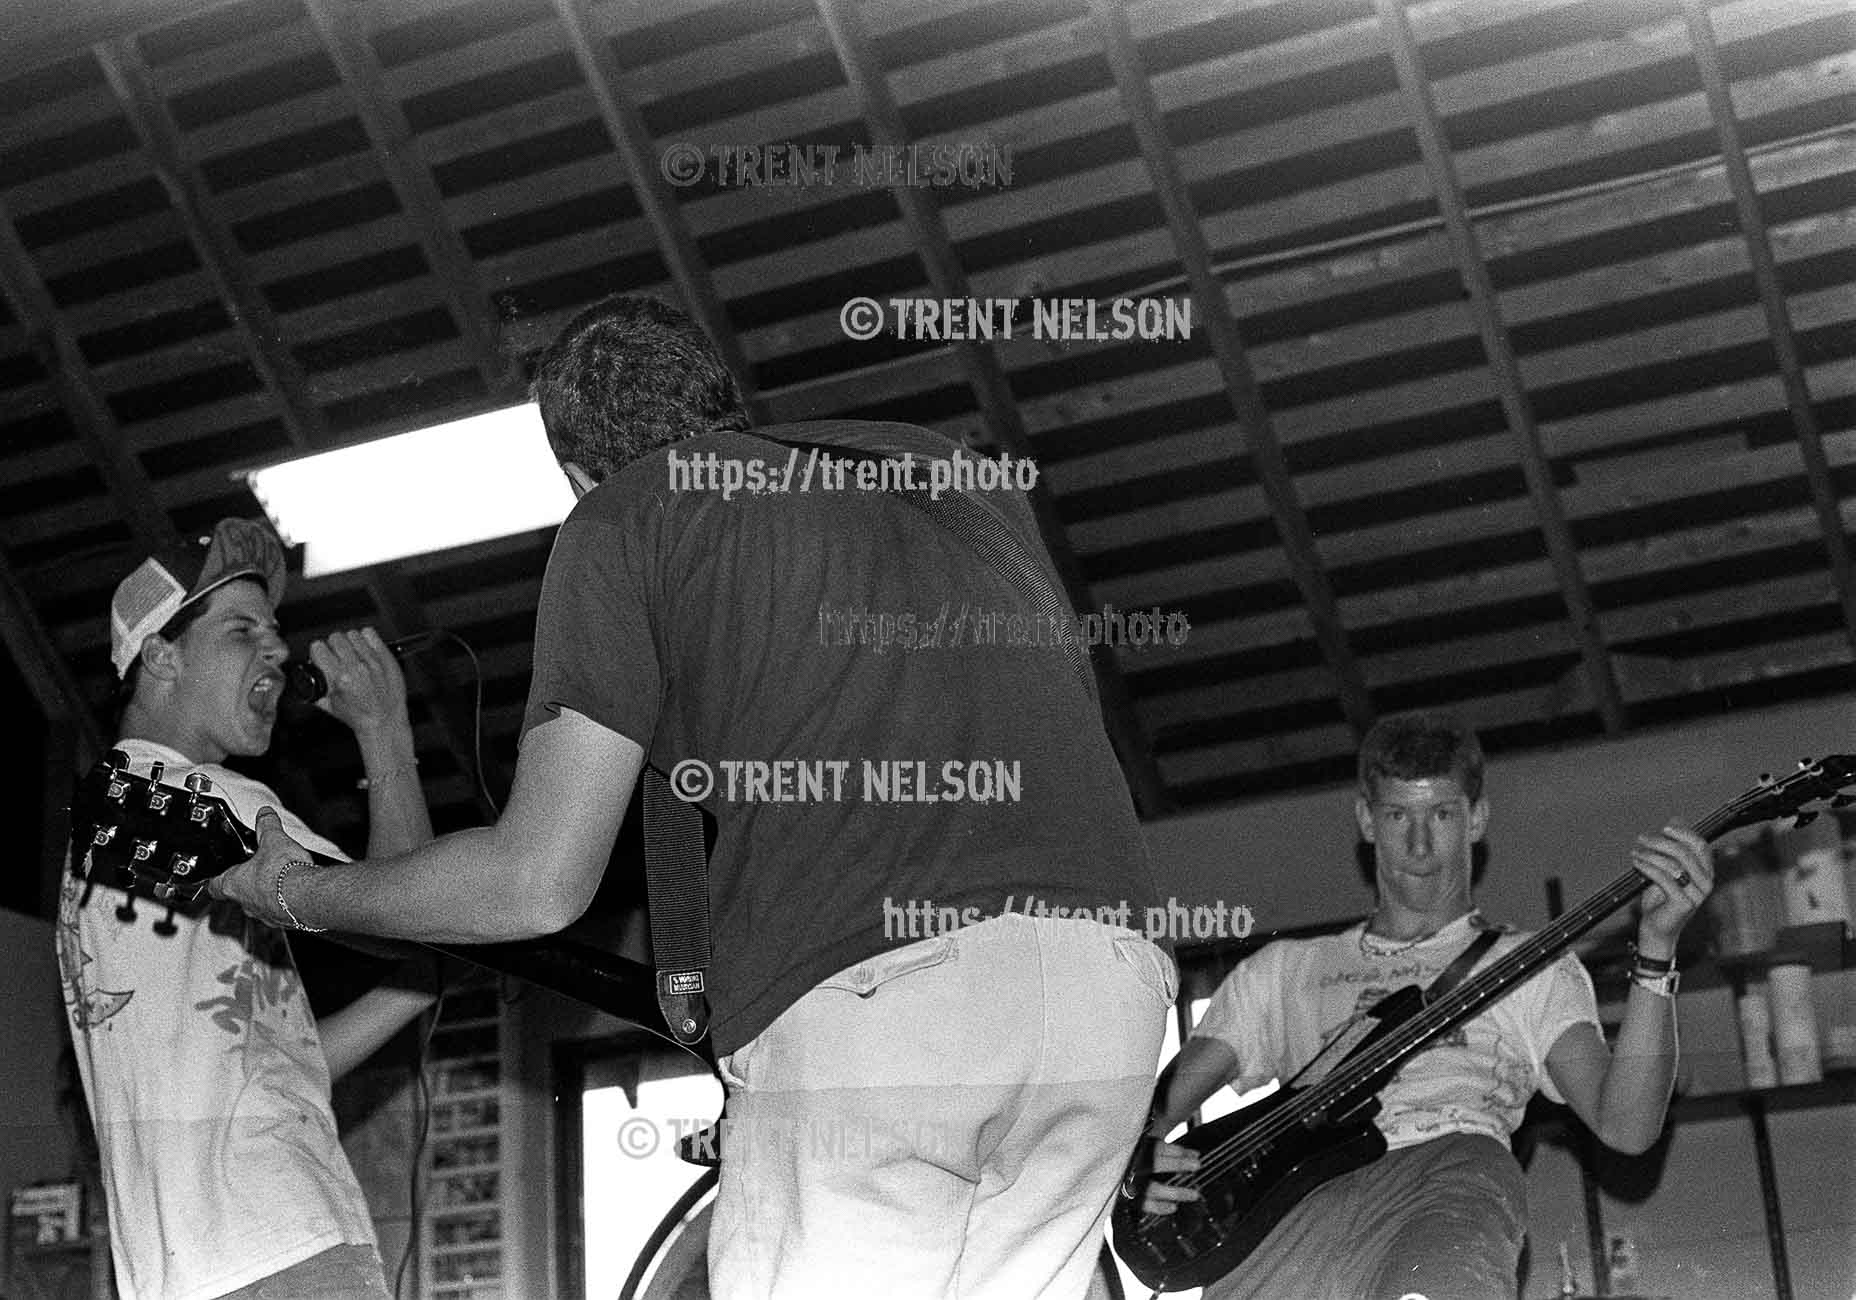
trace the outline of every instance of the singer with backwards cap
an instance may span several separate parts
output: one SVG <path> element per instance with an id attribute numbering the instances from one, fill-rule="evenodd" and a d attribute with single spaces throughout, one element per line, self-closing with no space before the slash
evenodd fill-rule
<path id="1" fill-rule="evenodd" d="M 331 1081 L 364 1060 L 434 1000 L 426 979 L 384 983 L 321 1021 L 313 1017 L 285 934 L 223 901 L 188 916 L 81 877 L 85 863 L 72 863 L 63 883 L 57 933 L 68 1023 L 98 1142 L 118 1292 L 142 1299 L 389 1297 L 370 1215 L 338 1140 L 329 1100 Z M 135 773 L 177 786 L 198 772 L 248 825 L 261 807 L 284 808 L 271 789 L 220 764 L 268 751 L 284 682 L 285 648 L 274 611 L 286 588 L 281 544 L 262 523 L 229 517 L 198 542 L 146 560 L 116 588 L 109 614 L 120 710 L 118 745 Z M 329 692 L 317 705 L 353 729 L 367 776 L 370 856 L 413 849 L 433 836 L 417 773 L 403 678 L 388 645 L 369 628 L 335 634 L 309 647 Z M 285 809 L 282 820 L 298 841 L 330 857 L 346 856 Z"/>

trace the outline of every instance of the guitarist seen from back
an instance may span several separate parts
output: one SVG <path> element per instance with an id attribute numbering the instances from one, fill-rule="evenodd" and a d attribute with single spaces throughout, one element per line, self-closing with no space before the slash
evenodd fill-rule
<path id="1" fill-rule="evenodd" d="M 1605 1144 L 1626 1153 L 1642 1153 L 1659 1137 L 1673 1083 L 1677 1052 L 1673 962 L 1678 936 L 1713 886 L 1708 843 L 1686 827 L 1670 826 L 1636 839 L 1630 862 L 1653 883 L 1641 898 L 1631 988 L 1614 1049 L 1602 1038 L 1591 979 L 1570 952 L 1411 1059 L 1380 1092 L 1376 1125 L 1390 1148 L 1384 1156 L 1312 1189 L 1233 1271 L 1205 1288 L 1206 1300 L 1292 1296 L 1336 1300 L 1475 1300 L 1514 1295 L 1525 1226 L 1525 1186 L 1508 1143 L 1534 1091 L 1570 1106 Z M 1482 753 L 1474 732 L 1447 714 L 1413 714 L 1381 719 L 1362 742 L 1355 812 L 1361 836 L 1373 847 L 1377 904 L 1368 920 L 1334 935 L 1272 943 L 1242 962 L 1220 986 L 1170 1074 L 1151 1133 L 1165 1135 L 1228 1082 L 1244 1090 L 1278 1077 L 1288 1082 L 1367 1008 L 1403 985 L 1430 987 L 1481 932 L 1492 928 L 1471 900 L 1472 851 L 1488 824 Z M 1163 1181 L 1166 1174 L 1197 1169 L 1201 1158 L 1181 1146 L 1159 1142 L 1143 1209 L 1162 1214 L 1201 1194 Z M 1485 966 L 1521 943 L 1524 935 L 1503 933 L 1478 964 Z M 1294 1084 L 1313 1084 L 1326 1057 Z"/>
<path id="2" fill-rule="evenodd" d="M 57 932 L 67 1020 L 99 1147 L 118 1294 L 138 1300 L 388 1297 L 368 1207 L 339 1142 L 330 1105 L 330 1081 L 364 1060 L 434 1000 L 418 978 L 384 983 L 320 1021 L 313 1017 L 284 933 L 222 902 L 193 915 L 82 877 L 89 855 L 64 876 Z M 220 764 L 267 752 L 276 719 L 286 650 L 274 615 L 287 578 L 283 547 L 261 523 L 229 517 L 196 543 L 148 559 L 118 585 L 111 604 L 112 659 L 124 704 L 117 741 L 132 775 L 177 788 L 197 772 L 243 823 L 282 803 L 267 787 Z M 371 853 L 411 848 L 431 839 L 400 669 L 372 628 L 335 634 L 309 648 L 332 687 L 323 707 L 355 731 L 367 777 Z M 291 833 L 318 852 L 345 856 L 287 812 Z"/>

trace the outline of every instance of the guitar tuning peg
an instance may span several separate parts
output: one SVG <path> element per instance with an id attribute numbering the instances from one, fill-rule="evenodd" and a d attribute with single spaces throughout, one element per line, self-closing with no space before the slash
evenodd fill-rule
<path id="1" fill-rule="evenodd" d="M 1798 767 L 1802 770 L 1812 767 L 1813 760 L 1808 757 L 1803 757 L 1798 760 Z"/>
<path id="2" fill-rule="evenodd" d="M 155 784 L 159 783 L 166 766 L 161 762 L 157 761 L 152 764 L 148 778 L 151 784 Z"/>
<path id="3" fill-rule="evenodd" d="M 113 748 L 106 754 L 104 762 L 107 768 L 113 773 L 126 769 L 131 762 L 127 753 L 119 748 Z"/>
<path id="4" fill-rule="evenodd" d="M 152 928 L 155 933 L 163 937 L 172 937 L 178 933 L 178 927 L 174 920 L 176 909 L 170 906 L 167 911 L 165 918 L 154 923 Z"/>
<path id="5" fill-rule="evenodd" d="M 118 920 L 127 923 L 133 923 L 137 916 L 134 904 L 134 896 L 125 896 L 124 902 L 115 909 L 115 914 Z"/>
<path id="6" fill-rule="evenodd" d="M 170 873 L 177 877 L 185 877 L 191 875 L 198 863 L 198 855 L 187 855 L 175 854 L 170 861 Z"/>
<path id="7" fill-rule="evenodd" d="M 1758 777 L 1758 782 L 1763 785 L 1768 785 L 1773 784 L 1773 778 L 1769 772 L 1761 772 Z"/>
<path id="8" fill-rule="evenodd" d="M 185 786 L 191 792 L 197 795 L 210 792 L 212 785 L 210 778 L 201 772 L 196 771 L 189 774 L 185 779 Z"/>

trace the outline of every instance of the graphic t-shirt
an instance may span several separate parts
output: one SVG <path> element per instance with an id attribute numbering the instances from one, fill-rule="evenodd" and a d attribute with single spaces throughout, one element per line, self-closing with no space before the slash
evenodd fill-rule
<path id="1" fill-rule="evenodd" d="M 928 937 L 896 911 L 914 902 L 980 919 L 1011 907 L 1128 908 L 1124 923 L 1139 929 L 1155 891 L 1129 793 L 1093 702 L 1058 651 L 986 634 L 1025 609 L 1014 588 L 945 525 L 884 492 L 794 484 L 788 492 L 679 489 L 673 467 L 706 456 L 785 469 L 790 450 L 753 435 L 722 433 L 684 441 L 642 458 L 583 497 L 558 534 L 543 585 L 525 732 L 567 707 L 640 744 L 661 772 L 700 759 L 715 783 L 701 803 L 719 822 L 708 875 L 715 953 L 709 993 L 717 1052 L 735 1051 L 823 978 L 886 948 Z M 951 442 L 915 426 L 827 421 L 767 430 L 799 441 L 909 451 L 925 479 L 925 457 L 948 457 Z M 976 492 L 1042 554 L 1027 505 L 1018 493 Z M 810 764 L 750 788 L 742 766 L 731 798 L 727 763 Z M 963 764 L 965 790 L 987 775 L 996 798 L 949 798 L 948 762 Z M 866 760 L 880 772 L 906 777 L 879 787 L 865 782 Z M 843 762 L 842 786 L 819 763 Z"/>
<path id="2" fill-rule="evenodd" d="M 1318 1054 L 1323 1045 L 1386 995 L 1406 985 L 1429 986 L 1483 927 L 1479 914 L 1471 912 L 1417 945 L 1391 944 L 1365 934 L 1365 923 L 1333 935 L 1271 943 L 1241 962 L 1215 992 L 1193 1035 L 1222 1041 L 1234 1050 L 1244 1082 L 1262 1083 L 1273 1075 L 1285 1082 Z M 1545 1071 L 1545 1057 L 1562 1033 L 1576 1023 L 1599 1024 L 1591 979 L 1574 954 L 1567 953 L 1493 1005 L 1407 1061 L 1379 1095 L 1382 1107 L 1375 1121 L 1391 1148 L 1411 1145 L 1447 1133 L 1483 1134 L 1507 1143 L 1535 1090 L 1560 1103 L 1564 1101 Z M 1526 933 L 1506 933 L 1477 964 L 1481 971 L 1526 940 Z"/>
<path id="3" fill-rule="evenodd" d="M 133 922 L 117 918 L 127 894 L 101 884 L 91 889 L 66 871 L 56 931 L 67 1017 L 98 1140 L 117 1283 L 124 1300 L 194 1300 L 234 1290 L 342 1243 L 374 1244 L 368 1208 L 340 1144 L 330 1105 L 330 1078 L 311 1011 L 284 934 L 221 902 L 200 918 L 175 915 L 172 936 L 154 931 L 168 909 L 137 898 Z M 163 783 L 180 786 L 191 771 L 203 772 L 240 821 L 252 826 L 261 807 L 277 808 L 289 835 L 314 852 L 345 858 L 336 846 L 310 831 L 268 788 L 219 765 L 197 765 L 165 746 L 133 739 L 117 743 L 139 776 L 161 761 Z"/>

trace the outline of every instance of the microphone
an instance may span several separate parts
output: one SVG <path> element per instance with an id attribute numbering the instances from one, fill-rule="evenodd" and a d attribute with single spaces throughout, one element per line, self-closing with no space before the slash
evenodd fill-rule
<path id="1" fill-rule="evenodd" d="M 283 697 L 301 704 L 312 704 L 326 696 L 329 688 L 325 674 L 313 663 L 306 659 L 290 659 L 281 664 L 279 671 L 284 675 Z M 429 630 L 386 642 L 387 649 L 398 659 L 428 648 L 446 633 L 441 630 Z"/>

